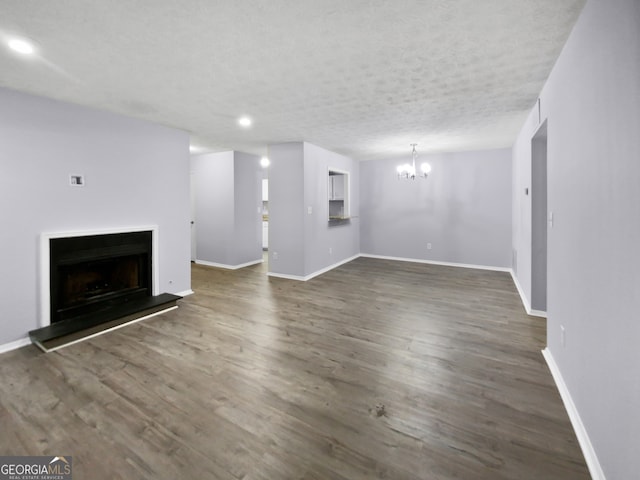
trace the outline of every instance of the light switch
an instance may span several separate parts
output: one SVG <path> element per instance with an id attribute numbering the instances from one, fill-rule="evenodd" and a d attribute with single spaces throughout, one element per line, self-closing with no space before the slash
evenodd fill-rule
<path id="1" fill-rule="evenodd" d="M 312 207 L 310 206 L 308 206 L 307 211 L 310 216 L 312 213 Z"/>

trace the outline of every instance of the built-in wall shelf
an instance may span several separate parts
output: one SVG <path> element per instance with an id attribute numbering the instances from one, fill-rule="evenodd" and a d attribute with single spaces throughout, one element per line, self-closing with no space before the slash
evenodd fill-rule
<path id="1" fill-rule="evenodd" d="M 328 223 L 330 227 L 334 226 L 338 226 L 350 224 L 350 221 L 351 223 L 350 217 L 342 218 L 331 218 L 330 216 Z"/>
<path id="2" fill-rule="evenodd" d="M 330 168 L 328 171 L 328 209 L 329 225 L 344 224 L 350 215 L 349 206 L 349 173 L 344 171 L 335 170 Z"/>

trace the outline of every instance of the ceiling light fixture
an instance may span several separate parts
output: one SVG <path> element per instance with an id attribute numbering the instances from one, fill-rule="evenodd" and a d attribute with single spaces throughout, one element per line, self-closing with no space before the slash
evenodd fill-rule
<path id="1" fill-rule="evenodd" d="M 416 175 L 416 163 L 417 155 L 416 148 L 417 144 L 410 144 L 412 147 L 412 164 L 405 164 L 397 166 L 397 174 L 398 178 L 409 179 L 415 180 L 416 176 L 426 179 L 428 176 L 428 174 L 431 170 L 431 166 L 427 163 L 422 163 L 420 167 L 420 174 Z"/>
<path id="2" fill-rule="evenodd" d="M 35 48 L 32 42 L 24 39 L 16 38 L 12 38 L 7 43 L 9 48 L 18 53 L 25 55 L 30 55 L 35 52 Z"/>
<path id="3" fill-rule="evenodd" d="M 250 118 L 246 116 L 243 116 L 238 119 L 238 124 L 243 127 L 247 128 L 251 126 L 252 122 L 251 118 Z"/>
<path id="4" fill-rule="evenodd" d="M 264 156 L 263 156 L 260 161 L 260 163 L 263 168 L 267 168 L 270 164 L 268 157 Z"/>

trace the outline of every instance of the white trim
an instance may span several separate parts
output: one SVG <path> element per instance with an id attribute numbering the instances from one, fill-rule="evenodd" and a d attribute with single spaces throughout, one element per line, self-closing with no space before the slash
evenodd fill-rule
<path id="1" fill-rule="evenodd" d="M 583 453 L 584 457 L 593 480 L 607 480 L 599 462 L 594 448 L 589 438 L 588 434 L 577 409 L 573 401 L 570 393 L 564 381 L 561 373 L 549 349 L 545 348 L 542 352 L 562 399 L 567 412 Z"/>
<path id="2" fill-rule="evenodd" d="M 400 257 L 387 256 L 368 254 L 361 253 L 360 256 L 362 257 L 380 259 L 398 261 L 428 264 L 447 266 L 455 267 L 476 269 L 503 272 L 509 272 L 512 270 L 507 267 L 500 267 L 481 265 L 446 262 Z"/>
<path id="3" fill-rule="evenodd" d="M 179 296 L 184 297 L 191 295 L 195 293 L 192 289 L 189 289 L 184 291 L 175 293 L 174 294 Z"/>
<path id="4" fill-rule="evenodd" d="M 531 311 L 531 308 L 528 300 L 521 286 L 515 273 L 512 268 L 510 273 L 513 281 L 515 285 L 521 299 L 521 301 L 526 312 L 528 315 Z"/>
<path id="5" fill-rule="evenodd" d="M 174 310 L 178 308 L 178 306 L 174 306 L 158 311 L 136 319 L 131 320 L 126 322 L 95 333 L 56 347 L 48 349 L 39 342 L 35 341 L 33 343 L 43 351 L 46 353 L 52 352 L 60 349 L 101 335 L 105 333 L 113 331 L 149 318 Z"/>
<path id="6" fill-rule="evenodd" d="M 304 277 L 304 282 L 329 271 L 338 267 L 342 265 L 350 262 L 360 257 L 360 253 L 351 257 L 349 257 L 338 262 L 328 266 Z"/>
<path id="7" fill-rule="evenodd" d="M 360 257 L 362 255 L 358 254 L 328 266 L 324 268 L 305 276 L 300 276 L 277 273 L 272 272 L 268 272 L 268 276 L 272 277 L 281 278 L 300 281 L 307 281 L 315 277 L 327 272 L 344 264 L 352 261 Z"/>
<path id="8" fill-rule="evenodd" d="M 158 231 L 159 227 L 156 225 L 147 225 L 143 226 L 137 226 L 119 227 L 79 231 L 55 232 L 45 232 L 40 235 L 40 316 L 40 327 L 50 326 L 50 253 L 49 240 L 55 238 L 64 238 L 121 233 L 148 231 L 152 231 L 152 294 L 155 296 L 159 294 L 159 264 Z"/>
<path id="9" fill-rule="evenodd" d="M 531 309 L 529 302 L 523 290 L 513 269 L 510 269 L 511 276 L 514 283 L 521 299 L 521 301 L 525 310 L 528 315 L 538 317 L 547 318 L 547 312 L 536 310 Z"/>
<path id="10" fill-rule="evenodd" d="M 273 277 L 286 279 L 300 281 L 306 281 L 306 278 L 303 276 L 299 276 L 286 274 L 269 272 L 266 274 L 270 277 Z"/>
<path id="11" fill-rule="evenodd" d="M 152 295 L 156 296 L 160 294 L 160 267 L 159 254 L 160 250 L 159 245 L 159 236 L 158 234 L 159 228 L 156 224 L 150 228 L 152 235 L 152 275 L 153 279 L 152 288 Z M 140 231 L 147 231 L 144 229 Z"/>
<path id="12" fill-rule="evenodd" d="M 30 344 L 31 340 L 27 337 L 17 340 L 1 345 L 0 346 L 0 354 L 8 352 L 22 347 Z"/>
<path id="13" fill-rule="evenodd" d="M 194 263 L 201 265 L 231 270 L 235 270 L 246 267 L 258 264 L 263 263 L 263 259 L 256 260 L 248 262 L 242 264 L 234 265 L 223 264 L 201 260 L 196 259 Z"/>

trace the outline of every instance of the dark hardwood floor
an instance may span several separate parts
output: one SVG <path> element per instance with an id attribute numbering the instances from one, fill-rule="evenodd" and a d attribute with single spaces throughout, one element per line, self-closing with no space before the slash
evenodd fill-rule
<path id="1" fill-rule="evenodd" d="M 231 272 L 203 266 L 192 266 L 194 295 L 181 300 L 179 309 L 46 355 L 31 346 L 0 355 L 0 455 L 72 455 L 75 479 L 368 479 L 585 479 L 590 478 L 566 412 L 540 351 L 545 345 L 545 322 L 525 314 L 509 274 L 504 273 L 361 258 L 305 283 L 267 277 L 265 264 Z"/>

